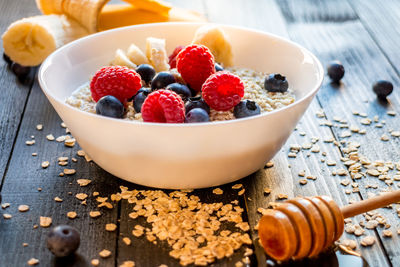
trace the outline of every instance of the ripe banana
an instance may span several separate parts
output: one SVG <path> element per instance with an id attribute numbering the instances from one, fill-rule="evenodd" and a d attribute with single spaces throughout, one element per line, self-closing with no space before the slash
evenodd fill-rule
<path id="1" fill-rule="evenodd" d="M 169 70 L 170 67 L 168 63 L 168 56 L 166 50 L 166 46 L 165 39 L 161 39 L 150 37 L 146 39 L 146 55 L 151 65 L 155 68 L 156 72 L 165 71 Z"/>
<path id="2" fill-rule="evenodd" d="M 149 62 L 145 54 L 141 51 L 139 47 L 138 48 L 135 44 L 131 44 L 127 52 L 127 56 L 131 62 L 132 62 L 137 65 L 144 64 L 149 64 Z"/>
<path id="3" fill-rule="evenodd" d="M 98 19 L 100 12 L 103 7 L 109 0 L 63 0 L 62 7 L 63 5 L 63 13 L 73 18 L 86 28 L 90 32 L 88 33 L 93 33 L 97 32 Z"/>
<path id="4" fill-rule="evenodd" d="M 136 69 L 136 64 L 135 64 L 130 60 L 129 59 L 123 50 L 119 49 L 117 49 L 115 55 L 114 59 L 112 63 L 112 65 L 126 66 L 126 67 L 134 69 L 135 67 Z"/>
<path id="5" fill-rule="evenodd" d="M 233 56 L 231 44 L 226 34 L 220 27 L 213 25 L 204 25 L 197 30 L 194 37 L 192 43 L 197 44 L 201 44 L 207 46 L 211 51 L 215 58 L 215 61 L 222 64 L 225 67 L 229 67 L 233 65 Z"/>
<path id="6" fill-rule="evenodd" d="M 84 36 L 88 34 L 87 30 L 80 25 L 80 24 L 64 15 L 45 15 L 41 16 L 36 16 L 22 19 L 11 24 L 7 30 L 2 36 L 4 51 L 13 61 L 25 66 L 34 66 L 38 65 L 51 53 L 59 47 L 71 41 Z"/>
<path id="7" fill-rule="evenodd" d="M 36 4 L 38 8 L 44 15 L 51 14 L 61 14 L 63 13 L 62 6 L 63 0 L 36 0 Z"/>
<path id="8" fill-rule="evenodd" d="M 169 10 L 173 7 L 168 3 L 164 1 L 160 0 L 122 0 L 138 8 L 139 9 L 146 10 L 163 15 L 168 15 Z"/>

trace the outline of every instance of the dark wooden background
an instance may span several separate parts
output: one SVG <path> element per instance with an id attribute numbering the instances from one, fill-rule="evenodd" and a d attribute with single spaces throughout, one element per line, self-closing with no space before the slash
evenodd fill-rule
<path id="1" fill-rule="evenodd" d="M 253 265 L 264 266 L 265 256 L 257 243 L 257 236 L 254 227 L 260 216 L 257 209 L 275 200 L 278 194 L 283 193 L 290 197 L 328 194 L 342 206 L 350 201 L 364 199 L 371 190 L 364 187 L 371 183 L 378 184 L 380 189 L 385 190 L 389 188 L 385 183 L 372 177 L 359 180 L 360 193 L 345 194 L 345 188 L 340 183 L 341 178 L 332 176 L 332 170 L 346 167 L 339 161 L 343 153 L 340 147 L 321 141 L 329 136 L 337 140 L 353 140 L 361 143 L 360 152 L 372 160 L 400 161 L 399 138 L 391 137 L 386 143 L 380 140 L 381 135 L 391 130 L 400 130 L 399 116 L 389 116 L 386 111 L 393 110 L 400 114 L 399 97 L 400 51 L 400 2 L 396 0 L 290 0 L 203 0 L 171 1 L 178 6 L 190 8 L 203 13 L 212 22 L 239 25 L 266 31 L 288 38 L 305 46 L 317 55 L 324 65 L 335 59 L 341 60 L 347 71 L 341 86 L 330 85 L 328 77 L 315 99 L 287 143 L 273 160 L 274 167 L 262 170 L 238 182 L 245 184 L 246 192 L 240 198 L 230 185 L 220 187 L 226 192 L 220 196 L 212 194 L 211 189 L 195 190 L 195 194 L 205 201 L 222 201 L 226 203 L 238 198 L 251 227 L 251 235 L 254 241 L 255 257 L 251 258 Z M 143 238 L 134 238 L 130 233 L 136 222 L 128 218 L 131 206 L 121 201 L 113 210 L 102 210 L 103 216 L 94 220 L 89 217 L 88 212 L 97 206 L 94 200 L 88 200 L 88 206 L 81 205 L 74 195 L 82 192 L 90 194 L 97 190 L 103 196 L 117 192 L 120 185 L 125 185 L 132 189 L 142 187 L 124 182 L 103 171 L 93 163 L 88 163 L 80 157 L 77 163 L 69 163 L 69 167 L 77 169 L 77 175 L 62 177 L 57 176 L 64 167 L 57 165 L 56 158 L 60 156 L 75 157 L 78 147 L 67 148 L 61 143 L 47 141 L 45 136 L 50 133 L 57 137 L 66 133 L 60 125 L 61 121 L 41 91 L 35 77 L 22 85 L 6 66 L 5 61 L 0 61 L 0 170 L 2 203 L 10 203 L 10 207 L 0 210 L 1 214 L 12 214 L 12 218 L 7 220 L 0 216 L 0 266 L 25 266 L 31 256 L 40 260 L 40 266 L 51 266 L 57 262 L 46 248 L 45 239 L 49 228 L 34 228 L 41 216 L 53 217 L 53 225 L 68 223 L 80 230 L 82 240 L 75 266 L 84 266 L 103 249 L 109 249 L 113 255 L 107 259 L 101 259 L 101 266 L 117 266 L 126 260 L 134 260 L 138 266 L 158 266 L 163 263 L 174 267 L 179 263 L 168 256 L 168 248 L 164 245 L 153 245 Z M 395 208 L 379 210 L 391 225 L 393 238 L 382 237 L 382 228 L 366 231 L 378 240 L 372 247 L 364 248 L 358 244 L 357 251 L 363 255 L 371 266 L 400 266 L 400 240 L 397 234 L 399 220 Z M 10 23 L 23 17 L 40 14 L 32 0 L 2 0 L 0 4 L 0 33 L 4 31 Z M 377 101 L 370 87 L 376 79 L 386 79 L 393 82 L 395 90 L 387 104 Z M 349 138 L 340 138 L 341 134 L 348 129 L 337 127 L 319 126 L 324 119 L 333 121 L 336 117 L 367 130 L 366 135 L 354 134 Z M 302 144 L 314 137 L 319 137 L 320 154 L 302 150 L 294 159 L 287 157 L 290 144 Z M 387 121 L 383 128 L 360 125 L 360 117 L 352 115 L 352 111 L 365 112 L 370 119 L 376 116 Z M 235 262 L 243 258 L 244 247 L 230 258 L 218 261 L 212 266 L 233 266 Z M 300 186 L 298 173 L 303 170 L 309 175 L 315 175 L 317 179 Z M 327 152 L 327 159 L 335 160 L 338 164 L 331 168 L 321 161 L 321 152 Z M 77 178 L 90 178 L 93 182 L 87 187 L 81 188 L 75 182 Z M 104 232 L 104 225 L 112 222 L 119 226 L 116 232 Z M 122 243 L 122 236 L 130 236 L 134 244 L 128 247 Z M 24 213 L 18 212 L 18 206 L 22 204 L 30 205 L 30 210 Z M 66 217 L 67 211 L 77 211 L 78 218 L 71 220 Z M 39 164 L 46 160 L 50 161 L 50 166 L 43 170 Z M 32 147 L 24 144 L 34 136 L 36 142 Z M 316 113 L 322 108 L 326 118 L 317 118 Z M 265 186 L 273 190 L 268 196 L 262 192 Z M 44 130 L 36 131 L 36 124 L 44 124 Z M 57 196 L 65 200 L 59 204 L 52 199 Z M 362 239 L 345 234 L 344 238 L 358 240 Z M 361 221 L 363 216 L 357 216 L 354 221 Z M 39 153 L 36 157 L 31 156 L 33 152 Z"/>

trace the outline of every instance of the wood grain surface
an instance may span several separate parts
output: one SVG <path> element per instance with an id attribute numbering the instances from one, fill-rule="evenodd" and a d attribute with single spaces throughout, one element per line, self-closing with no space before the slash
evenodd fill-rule
<path id="1" fill-rule="evenodd" d="M 393 0 L 378 4 L 372 0 L 328 0 L 255 0 L 251 1 L 231 0 L 205 0 L 181 1 L 175 0 L 170 2 L 177 6 L 193 9 L 204 14 L 212 22 L 242 26 L 270 32 L 290 39 L 303 45 L 317 55 L 325 67 L 330 60 L 339 59 L 345 67 L 346 73 L 341 85 L 331 84 L 327 76 L 321 89 L 288 141 L 272 161 L 273 167 L 267 167 L 237 182 L 244 185 L 245 193 L 240 197 L 230 184 L 221 187 L 224 191 L 223 195 L 213 195 L 212 189 L 196 190 L 192 193 L 206 203 L 217 202 L 228 203 L 236 199 L 244 210 L 243 219 L 249 222 L 253 245 L 246 247 L 254 250 L 255 254 L 250 257 L 250 266 L 266 266 L 266 257 L 259 243 L 255 228 L 260 217 L 259 208 L 265 208 L 282 194 L 292 197 L 299 196 L 330 195 L 341 207 L 350 202 L 367 198 L 368 194 L 398 188 L 397 180 L 391 185 L 369 175 L 364 178 L 350 182 L 357 182 L 360 192 L 345 192 L 353 187 L 341 185 L 343 179 L 351 180 L 350 176 L 333 176 L 332 172 L 347 168 L 342 160 L 346 143 L 350 140 L 360 143 L 359 153 L 373 161 L 377 160 L 398 162 L 400 157 L 399 146 L 400 139 L 391 135 L 391 131 L 400 131 L 399 119 L 400 114 L 398 89 L 400 84 L 398 63 L 400 58 L 397 47 L 400 37 L 396 28 L 400 21 L 400 2 Z M 39 266 L 89 266 L 92 259 L 100 259 L 101 266 L 118 266 L 127 260 L 134 260 L 137 266 L 178 266 L 178 261 L 168 256 L 169 248 L 165 242 L 150 243 L 144 237 L 136 238 L 131 233 L 135 225 L 145 223 L 142 219 L 132 220 L 128 215 L 134 207 L 126 201 L 112 202 L 113 209 L 99 208 L 93 192 L 99 192 L 100 196 L 108 196 L 119 191 L 121 185 L 138 190 L 146 188 L 117 179 L 100 168 L 94 163 L 77 156 L 78 146 L 70 148 L 59 142 L 46 140 L 46 135 L 52 134 L 56 137 L 66 135 L 66 129 L 60 126 L 60 119 L 39 88 L 37 78 L 24 84 L 19 83 L 4 62 L 0 60 L 0 170 L 2 203 L 10 203 L 10 207 L 0 210 L 0 266 L 27 266 L 27 261 L 32 257 L 40 260 Z M 358 245 L 357 249 L 371 266 L 400 266 L 400 240 L 397 234 L 399 220 L 396 210 L 399 205 L 393 205 L 391 209 L 379 209 L 394 235 L 390 238 L 384 237 L 382 227 L 366 231 L 365 235 L 372 235 L 377 240 L 372 247 Z M 52 225 L 69 224 L 79 229 L 82 241 L 77 255 L 70 259 L 61 261 L 54 258 L 46 247 L 46 236 L 50 228 L 37 227 L 40 215 L 52 217 Z M 0 2 L 0 32 L 4 31 L 9 24 L 19 18 L 39 13 L 32 0 L 6 0 Z M 378 101 L 371 89 L 372 83 L 379 79 L 386 79 L 393 82 L 395 89 L 388 102 Z M 229 258 L 219 260 L 210 266 L 233 266 L 244 257 L 245 245 Z M 292 145 L 305 145 L 311 143 L 319 147 L 319 151 L 302 147 L 295 158 L 288 157 Z M 339 127 L 344 124 L 366 130 L 366 134 L 352 133 L 350 137 L 344 137 L 349 128 Z M 366 114 L 372 121 L 370 126 L 361 124 L 362 117 L 354 115 L 354 111 Z M 84 178 L 92 181 L 87 187 L 80 187 L 75 180 Z M 77 173 L 73 175 L 58 176 L 66 168 L 76 169 Z M 56 159 L 61 156 L 69 158 L 67 166 L 59 166 Z M 98 254 L 104 248 L 112 253 L 107 259 L 101 259 Z M 85 204 L 74 196 L 80 192 L 89 195 Z M 112 232 L 104 231 L 107 223 L 117 224 L 117 230 Z M 355 240 L 359 243 L 363 236 L 359 237 L 345 233 L 342 238 Z M 24 213 L 18 211 L 18 206 L 23 204 L 30 205 L 30 210 Z M 102 214 L 99 218 L 90 218 L 89 211 L 99 210 Z M 74 219 L 69 219 L 66 214 L 73 210 L 79 215 Z M 355 216 L 353 223 L 365 222 L 364 216 Z M 122 241 L 123 237 L 129 237 L 133 242 L 128 246 Z M 50 161 L 50 166 L 44 170 L 41 166 L 42 161 Z M 36 143 L 30 147 L 24 143 L 33 137 Z M 378 191 L 365 187 L 371 184 L 378 184 Z M 36 130 L 36 124 L 43 124 L 43 131 Z M 327 166 L 327 160 L 336 162 L 336 166 Z M 3 214 L 12 214 L 12 219 L 3 219 Z M 397 112 L 396 116 L 387 115 L 388 110 Z M 320 125 L 327 121 L 333 122 L 333 126 Z M 384 134 L 390 138 L 387 142 L 380 139 Z M 270 194 L 265 193 L 264 188 L 272 189 Z M 53 201 L 55 197 L 62 198 L 62 202 Z M 323 141 L 331 138 L 339 143 Z M 308 182 L 304 185 L 299 182 L 304 179 Z M 373 121 L 377 115 L 379 123 Z"/>

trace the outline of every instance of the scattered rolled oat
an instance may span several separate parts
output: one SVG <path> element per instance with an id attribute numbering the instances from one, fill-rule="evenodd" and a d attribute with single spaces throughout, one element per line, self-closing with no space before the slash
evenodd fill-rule
<path id="1" fill-rule="evenodd" d="M 28 260 L 27 264 L 31 266 L 39 264 L 39 260 L 35 258 L 32 258 Z"/>
<path id="2" fill-rule="evenodd" d="M 101 216 L 101 215 L 100 211 L 90 211 L 89 214 L 90 217 L 92 218 L 96 218 L 100 216 Z"/>
<path id="3" fill-rule="evenodd" d="M 27 205 L 20 205 L 19 204 L 18 209 L 20 212 L 25 212 L 29 210 L 29 206 Z"/>
<path id="4" fill-rule="evenodd" d="M 269 194 L 272 192 L 272 189 L 267 187 L 265 188 L 264 189 L 264 193 L 268 195 Z"/>
<path id="5" fill-rule="evenodd" d="M 244 188 L 238 192 L 239 197 L 240 196 L 244 194 L 245 193 L 245 189 Z"/>
<path id="6" fill-rule="evenodd" d="M 236 184 L 232 186 L 232 189 L 239 189 L 243 187 L 243 185 L 241 184 Z"/>
<path id="7" fill-rule="evenodd" d="M 270 168 L 274 166 L 274 163 L 272 161 L 268 161 L 270 162 L 267 162 L 265 166 L 266 168 Z"/>
<path id="8" fill-rule="evenodd" d="M 46 136 L 46 139 L 50 141 L 54 141 L 55 139 L 55 137 L 51 134 L 50 134 Z"/>
<path id="9" fill-rule="evenodd" d="M 50 164 L 49 161 L 45 161 L 41 163 L 41 167 L 43 168 L 47 168 Z"/>
<path id="10" fill-rule="evenodd" d="M 88 196 L 86 193 L 79 193 L 74 196 L 77 198 L 77 199 L 82 201 L 86 199 Z"/>
<path id="11" fill-rule="evenodd" d="M 76 141 L 74 138 L 69 138 L 71 139 L 65 139 L 64 144 L 65 146 L 69 147 L 73 147 L 75 145 Z"/>
<path id="12" fill-rule="evenodd" d="M 363 238 L 360 243 L 361 243 L 362 246 L 371 246 L 375 243 L 375 239 L 374 236 L 367 236 Z"/>
<path id="13" fill-rule="evenodd" d="M 91 261 L 91 265 L 94 266 L 99 266 L 100 262 L 98 259 L 92 259 Z"/>
<path id="14" fill-rule="evenodd" d="M 72 175 L 76 173 L 76 170 L 74 169 L 65 169 L 64 168 L 63 173 L 67 175 Z"/>
<path id="15" fill-rule="evenodd" d="M 12 215 L 10 214 L 4 213 L 3 216 L 4 219 L 11 219 L 12 217 Z"/>
<path id="16" fill-rule="evenodd" d="M 50 217 L 46 217 L 40 216 L 40 223 L 39 223 L 41 227 L 45 228 L 49 227 L 52 223 L 52 218 Z"/>
<path id="17" fill-rule="evenodd" d="M 87 186 L 87 185 L 91 183 L 91 180 L 87 179 L 78 179 L 77 182 L 81 187 Z"/>
<path id="18" fill-rule="evenodd" d="M 67 125 L 63 122 L 60 124 L 62 128 L 67 128 Z"/>
<path id="19" fill-rule="evenodd" d="M 26 145 L 31 146 L 34 144 L 35 144 L 35 140 L 29 140 L 25 142 Z"/>
<path id="20" fill-rule="evenodd" d="M 111 251 L 104 249 L 103 250 L 99 252 L 99 256 L 103 258 L 106 258 L 110 256 L 111 255 Z"/>
<path id="21" fill-rule="evenodd" d="M 306 183 L 309 182 L 305 179 L 301 179 L 300 181 L 299 179 L 299 183 L 302 185 L 308 184 Z"/>
<path id="22" fill-rule="evenodd" d="M 42 124 L 38 124 L 37 126 L 36 124 L 36 128 L 39 132 L 40 131 L 43 129 L 43 125 Z"/>
<path id="23" fill-rule="evenodd" d="M 222 195 L 223 194 L 223 190 L 219 188 L 215 188 L 212 192 L 217 195 Z"/>
<path id="24" fill-rule="evenodd" d="M 118 267 L 135 267 L 135 262 L 133 261 L 125 261 Z"/>
<path id="25" fill-rule="evenodd" d="M 284 194 L 278 194 L 277 197 L 277 199 L 281 200 L 286 199 L 288 199 L 288 195 Z"/>
<path id="26" fill-rule="evenodd" d="M 130 244 L 131 246 L 131 239 L 128 237 L 124 237 L 122 240 L 125 244 L 129 246 Z"/>
<path id="27" fill-rule="evenodd" d="M 57 196 L 57 197 L 54 198 L 54 201 L 58 202 L 62 202 L 63 200 Z"/>
<path id="28" fill-rule="evenodd" d="M 77 217 L 77 213 L 73 211 L 71 211 L 67 213 L 67 217 L 71 219 L 75 219 Z"/>
<path id="29" fill-rule="evenodd" d="M 108 225 L 107 223 L 105 227 L 106 231 L 110 231 L 111 232 L 116 230 L 117 229 L 117 225 L 113 223 L 109 223 Z"/>
<path id="30" fill-rule="evenodd" d="M 6 208 L 10 207 L 10 203 L 4 203 L 2 204 L 1 205 L 2 209 L 6 209 Z"/>
<path id="31" fill-rule="evenodd" d="M 382 232 L 384 237 L 392 237 L 393 234 L 392 231 L 388 230 L 383 230 Z"/>
<path id="32" fill-rule="evenodd" d="M 341 244 L 346 247 L 352 249 L 350 250 L 355 250 L 357 247 L 357 242 L 355 240 L 345 239 L 343 240 L 341 240 L 340 244 Z"/>

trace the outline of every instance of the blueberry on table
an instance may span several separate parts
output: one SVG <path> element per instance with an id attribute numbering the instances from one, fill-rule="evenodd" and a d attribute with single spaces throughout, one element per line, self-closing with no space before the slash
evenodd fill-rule
<path id="1" fill-rule="evenodd" d="M 164 89 L 169 90 L 170 90 L 175 92 L 182 97 L 183 101 L 184 100 L 192 96 L 192 93 L 190 89 L 186 85 L 178 83 L 174 83 L 170 84 Z"/>
<path id="2" fill-rule="evenodd" d="M 220 64 L 216 63 L 215 64 L 215 71 L 217 72 L 225 70 L 224 69 Z"/>
<path id="3" fill-rule="evenodd" d="M 199 108 L 204 109 L 209 115 L 210 111 L 210 108 L 206 102 L 199 96 L 200 97 L 192 97 L 188 98 L 188 100 L 185 105 L 185 110 L 186 114 L 191 110 L 195 108 Z"/>
<path id="4" fill-rule="evenodd" d="M 3 52 L 3 57 L 4 61 L 8 64 L 9 67 L 13 62 L 10 58 L 9 56 L 4 53 Z"/>
<path id="5" fill-rule="evenodd" d="M 78 248 L 80 244 L 80 235 L 78 231 L 74 228 L 70 226 L 66 225 L 59 225 L 59 226 L 52 228 L 47 237 L 47 246 L 50 251 L 57 257 L 65 257 L 70 255 L 75 252 Z"/>
<path id="6" fill-rule="evenodd" d="M 96 113 L 100 115 L 116 118 L 122 118 L 124 113 L 124 105 L 115 97 L 110 95 L 106 95 L 99 99 L 99 100 L 96 104 Z"/>
<path id="7" fill-rule="evenodd" d="M 160 89 L 162 88 L 166 88 L 168 85 L 176 82 L 175 78 L 171 73 L 167 72 L 160 72 L 156 74 L 151 83 L 151 89 L 154 90 Z"/>
<path id="8" fill-rule="evenodd" d="M 384 99 L 393 92 L 393 85 L 391 82 L 384 80 L 379 80 L 373 84 L 373 90 L 374 92 L 379 98 Z"/>
<path id="9" fill-rule="evenodd" d="M 264 88 L 269 92 L 278 92 L 283 93 L 287 91 L 289 86 L 286 77 L 280 74 L 269 74 L 265 79 L 264 84 Z"/>
<path id="10" fill-rule="evenodd" d="M 338 83 L 343 77 L 345 73 L 345 70 L 341 62 L 337 61 L 331 61 L 333 62 L 329 63 L 327 70 L 328 74 L 332 81 Z"/>
<path id="11" fill-rule="evenodd" d="M 134 95 L 133 101 L 133 105 L 135 112 L 139 113 L 141 112 L 141 108 L 143 104 L 144 101 L 150 93 L 152 91 L 148 88 L 141 88 L 135 96 Z"/>
<path id="12" fill-rule="evenodd" d="M 156 74 L 156 72 L 154 68 L 151 65 L 147 64 L 142 64 L 137 67 L 136 72 L 140 75 L 142 80 L 147 84 L 151 81 Z"/>
<path id="13" fill-rule="evenodd" d="M 234 111 L 233 112 L 235 117 L 238 118 L 243 118 L 260 114 L 261 112 L 259 105 L 255 102 L 250 100 L 244 100 L 240 102 L 239 103 L 239 104 L 234 107 Z"/>
<path id="14" fill-rule="evenodd" d="M 32 67 L 23 66 L 17 63 L 13 62 L 12 64 L 11 62 L 11 69 L 13 72 L 17 77 L 20 81 L 22 81 L 29 75 L 31 68 Z"/>
<path id="15" fill-rule="evenodd" d="M 210 121 L 209 115 L 208 114 L 204 109 L 200 108 L 193 108 L 186 114 L 185 119 L 185 123 L 195 123 L 206 122 Z"/>

